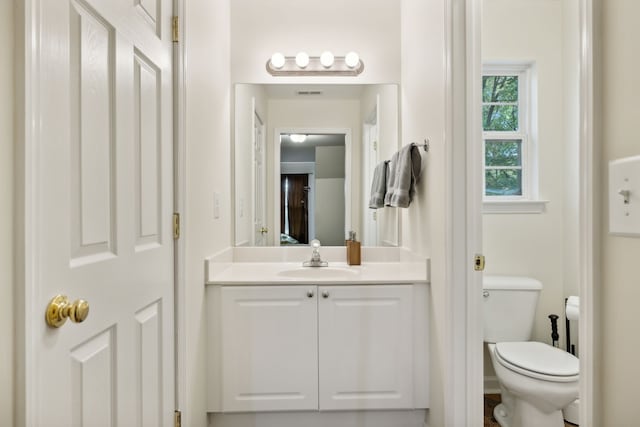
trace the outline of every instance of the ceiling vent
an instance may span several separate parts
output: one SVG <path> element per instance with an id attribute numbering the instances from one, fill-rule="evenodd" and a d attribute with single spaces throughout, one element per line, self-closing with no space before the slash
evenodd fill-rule
<path id="1" fill-rule="evenodd" d="M 297 90 L 296 92 L 298 96 L 318 96 L 323 94 L 323 91 L 319 90 Z"/>

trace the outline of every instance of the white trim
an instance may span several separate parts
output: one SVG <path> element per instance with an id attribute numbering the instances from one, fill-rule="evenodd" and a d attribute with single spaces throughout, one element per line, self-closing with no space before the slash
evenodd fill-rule
<path id="1" fill-rule="evenodd" d="M 273 209 L 273 215 L 271 227 L 274 237 L 274 246 L 280 246 L 280 173 L 280 151 L 279 147 L 281 134 L 299 133 L 302 134 L 345 134 L 345 236 L 348 229 L 351 230 L 352 218 L 351 212 L 352 192 L 351 188 L 352 178 L 352 130 L 349 128 L 315 128 L 293 127 L 284 127 L 274 129 L 273 150 L 273 198 L 274 202 Z"/>
<path id="2" fill-rule="evenodd" d="M 520 199 L 512 200 L 497 200 L 493 199 L 489 200 L 485 199 L 482 204 L 483 205 L 482 214 L 540 214 L 546 212 L 546 206 L 549 201 L 547 200 L 524 200 Z"/>
<path id="3" fill-rule="evenodd" d="M 174 16 L 178 16 L 180 33 L 180 42 L 173 44 L 174 108 L 174 210 L 180 213 L 183 223 L 186 216 L 186 82 L 186 57 L 185 4 L 185 0 L 173 0 Z M 186 337 L 187 315 L 186 256 L 186 237 L 182 236 L 174 242 L 174 268 L 175 308 L 174 313 L 175 335 L 175 409 L 184 411 L 188 406 L 187 381 L 188 383 L 187 370 Z"/>
<path id="4" fill-rule="evenodd" d="M 466 326 L 467 334 L 466 338 L 467 398 L 467 426 L 482 426 L 484 407 L 482 398 L 484 385 L 484 365 L 483 322 L 477 320 L 483 317 L 482 279 L 483 274 L 472 269 L 475 254 L 481 254 L 483 250 L 483 230 L 482 203 L 484 195 L 484 161 L 478 161 L 485 158 L 482 128 L 482 72 L 483 68 L 481 53 L 482 31 L 482 1 L 466 0 L 465 9 L 465 20 L 466 24 L 465 55 L 466 87 L 469 92 L 466 93 L 466 144 L 467 200 L 466 221 L 467 225 L 465 270 L 467 274 L 466 285 L 467 304 L 465 308 L 467 313 Z M 530 113 L 528 108 L 525 119 L 529 130 Z M 527 68 L 527 79 L 530 81 Z"/>
<path id="5" fill-rule="evenodd" d="M 596 366 L 600 351 L 596 346 L 597 331 L 596 326 L 597 304 L 594 284 L 599 282 L 600 274 L 599 255 L 597 251 L 600 233 L 599 185 L 601 174 L 598 168 L 595 153 L 598 148 L 594 139 L 596 126 L 595 119 L 594 51 L 598 48 L 594 43 L 595 28 L 594 17 L 599 15 L 596 11 L 600 4 L 598 0 L 580 0 L 580 129 L 579 182 L 580 188 L 579 207 L 580 211 L 579 230 L 579 278 L 581 299 L 579 325 L 580 359 L 580 402 L 579 415 L 581 427 L 593 427 L 599 424 L 597 410 L 599 406 L 595 396 Z"/>
<path id="6" fill-rule="evenodd" d="M 37 279 L 36 268 L 39 264 L 39 243 L 37 239 L 41 234 L 37 214 L 40 197 L 38 160 L 40 142 L 42 137 L 39 89 L 43 74 L 40 67 L 41 45 L 40 29 L 42 24 L 41 11 L 42 0 L 27 0 L 16 2 L 15 17 L 15 64 L 15 109 L 16 113 L 15 140 L 15 183 L 16 187 L 14 251 L 15 255 L 15 330 L 15 425 L 19 427 L 38 427 L 37 410 L 39 403 L 35 385 L 37 374 L 37 355 L 34 351 L 36 322 L 42 321 L 40 307 L 35 307 L 37 296 Z"/>
<path id="7" fill-rule="evenodd" d="M 445 307 L 446 315 L 444 337 L 447 360 L 443 361 L 444 379 L 444 426 L 481 426 L 483 421 L 483 407 L 481 395 L 483 391 L 482 322 L 478 322 L 482 314 L 481 282 L 482 276 L 473 270 L 473 257 L 481 247 L 481 190 L 479 176 L 483 169 L 481 159 L 481 73 L 480 49 L 481 31 L 481 2 L 477 0 L 447 0 L 445 4 L 445 166 L 446 170 L 445 187 Z M 463 127 L 454 124 L 465 123 Z"/>

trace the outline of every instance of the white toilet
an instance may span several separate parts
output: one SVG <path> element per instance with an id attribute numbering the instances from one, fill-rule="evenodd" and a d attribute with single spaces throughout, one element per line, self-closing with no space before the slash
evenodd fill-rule
<path id="1" fill-rule="evenodd" d="M 538 297 L 543 284 L 533 278 L 506 276 L 485 276 L 483 286 L 484 294 L 484 341 L 488 343 L 489 353 L 500 385 L 502 402 L 494 410 L 494 416 L 502 427 L 564 427 L 562 409 L 575 400 L 579 394 L 579 362 L 576 357 L 564 351 L 544 343 L 530 341 Z"/>

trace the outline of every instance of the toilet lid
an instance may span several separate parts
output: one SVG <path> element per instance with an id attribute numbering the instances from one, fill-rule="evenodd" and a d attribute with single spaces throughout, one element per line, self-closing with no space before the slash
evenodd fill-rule
<path id="1" fill-rule="evenodd" d="M 556 377 L 559 381 L 561 377 L 573 377 L 579 375 L 579 359 L 569 353 L 544 343 L 530 341 L 532 342 L 508 342 L 496 343 L 496 353 L 502 361 L 519 368 L 518 371 L 527 374 L 527 372 L 538 374 L 543 376 Z"/>

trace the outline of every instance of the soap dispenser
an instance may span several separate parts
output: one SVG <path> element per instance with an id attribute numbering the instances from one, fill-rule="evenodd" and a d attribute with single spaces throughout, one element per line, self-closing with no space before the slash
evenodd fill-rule
<path id="1" fill-rule="evenodd" d="M 361 265 L 361 243 L 356 240 L 356 234 L 354 231 L 350 231 L 348 240 L 346 241 L 347 263 L 349 265 Z"/>

